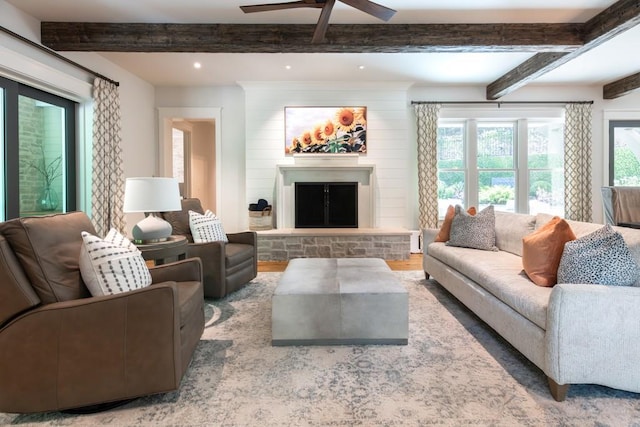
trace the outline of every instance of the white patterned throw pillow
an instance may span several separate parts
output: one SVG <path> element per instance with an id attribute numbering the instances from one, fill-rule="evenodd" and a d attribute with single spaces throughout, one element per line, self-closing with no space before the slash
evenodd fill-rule
<path id="1" fill-rule="evenodd" d="M 609 224 L 576 240 L 565 243 L 557 274 L 557 283 L 566 283 L 599 284 L 607 285 L 629 286 L 634 284 L 640 276 L 640 268 L 633 257 L 621 234 L 615 231 Z"/>
<path id="2" fill-rule="evenodd" d="M 192 235 L 195 243 L 203 243 L 215 241 L 229 242 L 225 233 L 220 220 L 216 215 L 209 210 L 206 210 L 204 215 L 189 209 L 189 223 Z"/>
<path id="3" fill-rule="evenodd" d="M 495 219 L 494 205 L 490 205 L 473 215 L 468 214 L 460 205 L 456 205 L 449 238 L 445 245 L 485 250 L 498 251 L 496 246 Z"/>
<path id="4" fill-rule="evenodd" d="M 82 232 L 83 244 L 80 256 L 80 271 L 83 279 L 92 296 L 97 296 L 115 294 L 142 288 L 150 285 L 152 280 L 149 270 L 138 248 L 124 236 L 112 228 L 104 239 L 98 237 L 86 232 Z"/>

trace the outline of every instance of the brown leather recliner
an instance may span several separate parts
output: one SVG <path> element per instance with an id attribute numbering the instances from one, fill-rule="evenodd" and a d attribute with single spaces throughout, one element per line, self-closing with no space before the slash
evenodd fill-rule
<path id="1" fill-rule="evenodd" d="M 0 412 L 27 413 L 71 409 L 124 400 L 150 394 L 167 392 L 178 389 L 204 328 L 202 269 L 199 259 L 188 259 L 150 269 L 153 281 L 152 286 L 129 292 L 92 298 L 81 278 L 79 260 L 82 243 L 81 230 L 95 234 L 95 230 L 85 213 L 76 212 L 42 217 L 19 218 L 0 223 Z"/>
<path id="2" fill-rule="evenodd" d="M 185 235 L 189 241 L 187 253 L 188 257 L 199 257 L 203 263 L 204 286 L 204 295 L 208 298 L 221 298 L 241 288 L 257 276 L 257 234 L 251 231 L 236 233 L 227 233 L 228 243 L 219 241 L 203 243 L 195 243 L 190 229 L 188 211 L 192 210 L 199 213 L 204 214 L 203 208 L 199 199 L 195 198 L 182 199 L 182 211 L 165 212 L 160 215 L 173 226 L 173 235 Z"/>

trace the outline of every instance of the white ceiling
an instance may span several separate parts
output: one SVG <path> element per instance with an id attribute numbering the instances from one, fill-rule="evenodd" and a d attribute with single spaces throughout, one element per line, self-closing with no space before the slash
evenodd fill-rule
<path id="1" fill-rule="evenodd" d="M 169 53 L 100 53 L 106 58 L 155 85 L 225 85 L 240 81 L 294 81 L 298 80 L 385 81 L 411 81 L 420 84 L 446 84 L 483 85 L 489 84 L 531 56 L 531 53 L 422 53 L 400 54 L 264 54 Z M 316 23 L 320 9 L 301 9 L 245 14 L 239 9 L 239 5 L 280 2 L 285 0 L 96 0 L 87 1 L 69 0 L 43 1 L 39 0 L 5 0 L 41 21 L 180 23 Z M 466 0 L 376 0 L 381 4 L 398 11 L 389 24 L 416 23 L 530 23 L 584 22 L 615 2 L 611 0 Z M 640 71 L 640 25 L 539 78 L 535 83 L 546 84 L 604 84 Z M 368 15 L 339 2 L 333 10 L 330 23 L 381 23 Z M 196 60 L 203 65 L 198 71 L 192 67 Z"/>

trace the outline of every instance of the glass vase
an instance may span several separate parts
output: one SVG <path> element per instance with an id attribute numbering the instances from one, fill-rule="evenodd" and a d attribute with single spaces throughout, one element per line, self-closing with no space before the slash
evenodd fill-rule
<path id="1" fill-rule="evenodd" d="M 49 187 L 45 187 L 42 192 L 39 198 L 38 205 L 40 210 L 45 211 L 53 211 L 57 209 L 59 202 L 58 196 L 55 190 Z"/>

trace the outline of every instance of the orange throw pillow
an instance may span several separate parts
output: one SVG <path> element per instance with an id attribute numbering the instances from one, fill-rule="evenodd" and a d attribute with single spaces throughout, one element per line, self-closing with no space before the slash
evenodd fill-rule
<path id="1" fill-rule="evenodd" d="M 435 237 L 434 242 L 445 242 L 449 240 L 452 223 L 455 213 L 455 209 L 453 205 L 449 205 L 439 232 L 437 236 Z M 476 207 L 470 207 L 467 211 L 469 215 L 476 215 Z"/>
<path id="2" fill-rule="evenodd" d="M 564 248 L 565 243 L 576 239 L 576 236 L 566 221 L 558 216 L 554 216 L 550 221 L 538 229 L 523 238 L 523 252 L 522 259 L 524 271 L 527 275 L 536 285 L 546 287 L 554 286 L 557 282 L 557 272 Z"/>

